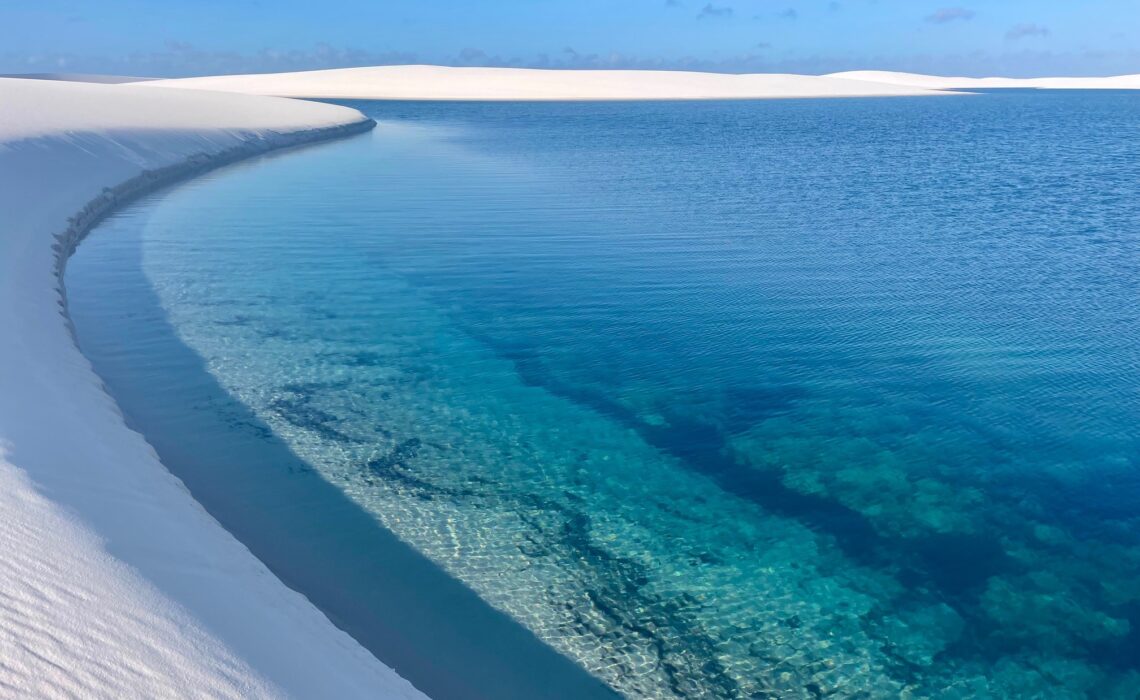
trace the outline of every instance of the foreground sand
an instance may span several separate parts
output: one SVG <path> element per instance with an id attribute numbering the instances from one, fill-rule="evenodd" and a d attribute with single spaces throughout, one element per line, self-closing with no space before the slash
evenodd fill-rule
<path id="1" fill-rule="evenodd" d="M 147 82 L 147 86 L 192 88 L 269 95 L 341 99 L 478 100 L 636 100 L 665 99 L 737 99 L 934 95 L 945 94 L 923 88 L 828 77 L 779 74 L 751 74 L 743 75 L 671 71 L 592 70 L 554 70 L 403 65 L 270 74 L 218 76 Z"/>
<path id="2" fill-rule="evenodd" d="M 129 429 L 73 340 L 61 308 L 56 246 L 66 253 L 100 211 L 131 190 L 155 184 L 143 171 L 173 177 L 278 146 L 366 129 L 371 125 L 355 109 L 271 98 L 126 86 L 0 79 L 0 697 L 243 697 L 414 698 L 423 696 L 332 624 L 302 596 L 287 588 L 193 500 L 181 483 L 166 470 L 143 438 Z"/>

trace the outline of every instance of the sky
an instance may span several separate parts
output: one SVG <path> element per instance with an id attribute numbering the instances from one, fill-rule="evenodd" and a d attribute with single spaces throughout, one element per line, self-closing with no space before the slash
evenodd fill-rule
<path id="1" fill-rule="evenodd" d="M 69 72 L 164 76 L 296 70 L 402 63 L 583 68 L 649 68 L 747 72 L 791 72 L 815 74 L 854 69 L 900 70 L 947 75 L 987 76 L 1099 75 L 1140 73 L 1140 0 L 959 0 L 845 0 L 0 0 L 0 73 Z"/>

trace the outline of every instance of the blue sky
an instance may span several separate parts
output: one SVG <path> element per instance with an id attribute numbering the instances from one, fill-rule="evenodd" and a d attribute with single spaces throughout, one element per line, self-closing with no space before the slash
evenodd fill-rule
<path id="1" fill-rule="evenodd" d="M 864 68 L 975 75 L 1111 74 L 1140 72 L 1140 0 L 935 0 L 294 0 L 4 0 L 0 5 L 0 72 L 96 72 L 147 75 L 253 72 L 412 62 L 464 65 L 515 65 L 544 67 L 681 68 L 734 72 L 775 71 L 815 73 Z"/>

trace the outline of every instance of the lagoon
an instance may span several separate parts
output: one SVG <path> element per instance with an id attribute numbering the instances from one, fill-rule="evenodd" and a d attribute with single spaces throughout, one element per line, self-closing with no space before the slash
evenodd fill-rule
<path id="1" fill-rule="evenodd" d="M 555 678 L 562 697 L 664 697 L 1125 697 L 1140 693 L 1140 521 L 1140 319 L 1135 311 L 1140 269 L 1140 102 L 1125 92 L 1000 91 L 972 97 L 759 102 L 538 104 L 348 102 L 381 123 L 373 134 L 233 166 L 150 197 L 102 224 L 68 264 L 68 299 L 81 347 L 127 415 L 199 501 L 286 581 L 432 697 L 528 697 Z M 452 678 L 428 649 L 444 647 Z"/>

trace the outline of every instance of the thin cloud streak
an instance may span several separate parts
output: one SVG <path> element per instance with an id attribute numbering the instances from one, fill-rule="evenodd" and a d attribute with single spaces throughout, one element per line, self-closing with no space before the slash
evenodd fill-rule
<path id="1" fill-rule="evenodd" d="M 968 21 L 972 19 L 976 16 L 975 12 L 969 9 L 961 7 L 949 7 L 945 8 L 941 8 L 929 15 L 924 19 L 928 22 L 936 24 L 944 24 L 956 21 Z"/>

